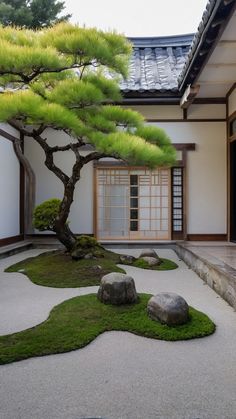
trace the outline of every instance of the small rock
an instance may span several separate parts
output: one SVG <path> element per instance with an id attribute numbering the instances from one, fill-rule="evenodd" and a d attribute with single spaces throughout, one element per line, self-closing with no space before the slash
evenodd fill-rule
<path id="1" fill-rule="evenodd" d="M 189 318 L 189 308 L 187 303 L 184 298 L 174 293 L 160 293 L 150 298 L 148 303 L 147 308 L 148 315 L 154 320 L 159 321 L 170 326 L 178 325 L 183 324 L 187 322 Z"/>
<path id="2" fill-rule="evenodd" d="M 94 257 L 92 253 L 89 253 L 85 255 L 84 258 L 85 259 L 94 259 Z"/>
<path id="3" fill-rule="evenodd" d="M 92 270 L 95 272 L 100 272 L 102 269 L 103 268 L 99 265 L 95 265 L 91 267 L 91 271 Z"/>
<path id="4" fill-rule="evenodd" d="M 21 269 L 17 271 L 20 273 L 24 273 L 25 271 L 25 269 Z"/>
<path id="5" fill-rule="evenodd" d="M 100 301 L 106 304 L 111 304 L 115 305 L 128 304 L 135 303 L 138 299 L 133 278 L 125 274 L 119 273 L 113 272 L 115 273 L 110 273 L 104 276 L 101 280 L 101 284 L 99 288 L 97 296 Z"/>
<path id="6" fill-rule="evenodd" d="M 128 255 L 120 255 L 120 261 L 121 263 L 129 265 L 133 263 L 136 259 L 134 256 Z"/>
<path id="7" fill-rule="evenodd" d="M 146 257 L 142 257 L 141 259 L 148 263 L 149 266 L 155 266 L 160 265 L 160 261 L 159 258 L 157 258 L 145 256 Z"/>
<path id="8" fill-rule="evenodd" d="M 148 257 L 152 257 L 158 259 L 160 258 L 158 256 L 154 249 L 144 249 L 141 253 L 139 257 L 139 258 Z"/>
<path id="9" fill-rule="evenodd" d="M 94 257 L 99 258 L 104 258 L 105 256 L 103 252 L 101 251 L 96 251 L 93 253 Z"/>
<path id="10" fill-rule="evenodd" d="M 78 260 L 83 259 L 85 255 L 85 253 L 80 251 L 79 249 L 74 249 L 71 253 L 71 255 L 72 259 L 77 261 Z"/>

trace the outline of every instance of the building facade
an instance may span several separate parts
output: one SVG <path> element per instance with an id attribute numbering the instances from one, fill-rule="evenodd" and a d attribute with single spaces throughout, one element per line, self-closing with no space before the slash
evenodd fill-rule
<path id="1" fill-rule="evenodd" d="M 78 184 L 70 216 L 70 226 L 73 231 L 80 234 L 94 234 L 100 241 L 115 240 L 155 240 L 159 241 L 180 240 L 236 240 L 236 124 L 236 1 L 209 1 L 198 31 L 195 35 L 184 35 L 172 37 L 146 38 L 133 38 L 133 54 L 131 59 L 129 79 L 121 84 L 123 99 L 122 105 L 137 110 L 145 117 L 147 124 L 157 125 L 166 131 L 177 150 L 178 160 L 174 168 L 161 168 L 151 171 L 144 167 L 129 167 L 120 161 L 104 159 L 83 168 L 81 180 Z M 26 230 L 26 215 L 27 188 L 25 182 L 24 170 L 20 166 L 12 148 L 12 143 L 4 139 L 0 143 L 0 191 L 2 199 L 0 205 L 0 244 L 6 244 L 23 238 L 25 234 L 33 232 Z M 36 143 L 24 138 L 24 153 L 30 160 L 36 176 L 36 205 L 53 197 L 61 198 L 62 186 L 59 181 L 44 165 L 44 154 Z M 47 134 L 51 144 L 64 143 L 65 134 L 50 130 Z M 70 152 L 64 152 L 57 156 L 58 162 L 66 171 L 70 166 L 71 156 Z M 3 127 L 10 133 L 9 127 Z"/>

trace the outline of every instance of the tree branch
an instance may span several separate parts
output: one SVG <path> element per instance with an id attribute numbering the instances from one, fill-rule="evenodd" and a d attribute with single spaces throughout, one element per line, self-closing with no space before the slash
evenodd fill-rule
<path id="1" fill-rule="evenodd" d="M 13 71 L 15 70 L 9 71 L 11 70 L 3 71 L 5 70 L 0 71 L 0 76 L 8 75 L 17 76 L 18 76 L 22 79 L 17 81 L 18 83 L 21 82 L 28 84 L 36 78 L 42 74 L 51 73 L 59 73 L 67 70 L 83 68 L 94 64 L 91 62 L 86 62 L 79 64 L 75 63 L 71 65 L 58 68 L 50 69 L 40 68 L 32 72 L 31 74 L 27 75 L 21 72 Z"/>
<path id="2" fill-rule="evenodd" d="M 55 165 L 54 161 L 52 148 L 46 143 L 45 139 L 44 139 L 37 135 L 34 135 L 33 137 L 38 144 L 43 148 L 46 157 L 45 162 L 46 167 L 51 171 L 61 180 L 64 185 L 66 185 L 70 178 L 57 166 Z"/>
<path id="3" fill-rule="evenodd" d="M 43 124 L 41 124 L 38 129 L 34 129 L 33 132 L 34 135 L 36 135 L 40 136 L 47 127 L 48 126 L 46 126 Z"/>
<path id="4" fill-rule="evenodd" d="M 84 144 L 84 143 L 79 141 L 76 143 L 70 143 L 63 146 L 57 146 L 51 147 L 51 151 L 54 153 L 55 152 L 61 152 L 70 150 L 74 151 L 75 149 L 78 150 L 78 148 L 82 147 Z"/>
<path id="5" fill-rule="evenodd" d="M 14 128 L 15 129 L 19 131 L 22 135 L 27 136 L 31 136 L 32 134 L 32 132 L 25 129 L 25 127 L 19 124 L 17 121 L 13 120 L 8 120 L 8 124 Z"/>
<path id="6" fill-rule="evenodd" d="M 96 152 L 93 152 L 89 154 L 88 155 L 83 157 L 83 165 L 88 163 L 94 160 L 98 160 L 102 158 L 109 157 L 113 157 L 115 156 L 110 156 L 104 153 L 98 152 L 94 151 Z"/>

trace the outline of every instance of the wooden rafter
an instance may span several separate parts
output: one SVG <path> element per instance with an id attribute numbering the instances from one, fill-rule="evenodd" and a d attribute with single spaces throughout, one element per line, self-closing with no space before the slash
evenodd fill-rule
<path id="1" fill-rule="evenodd" d="M 187 109 L 192 103 L 199 91 L 200 87 L 200 85 L 193 85 L 195 86 L 188 85 L 180 101 L 180 105 L 182 109 Z"/>

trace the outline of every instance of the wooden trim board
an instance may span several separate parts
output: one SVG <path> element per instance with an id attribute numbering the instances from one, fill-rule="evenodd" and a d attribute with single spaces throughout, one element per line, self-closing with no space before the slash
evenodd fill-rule
<path id="1" fill-rule="evenodd" d="M 22 234 L 14 236 L 13 236 L 0 239 L 0 247 L 9 245 L 20 241 L 24 240 L 24 235 Z"/>
<path id="2" fill-rule="evenodd" d="M 187 240 L 192 241 L 227 241 L 227 234 L 188 234 L 187 236 Z"/>

